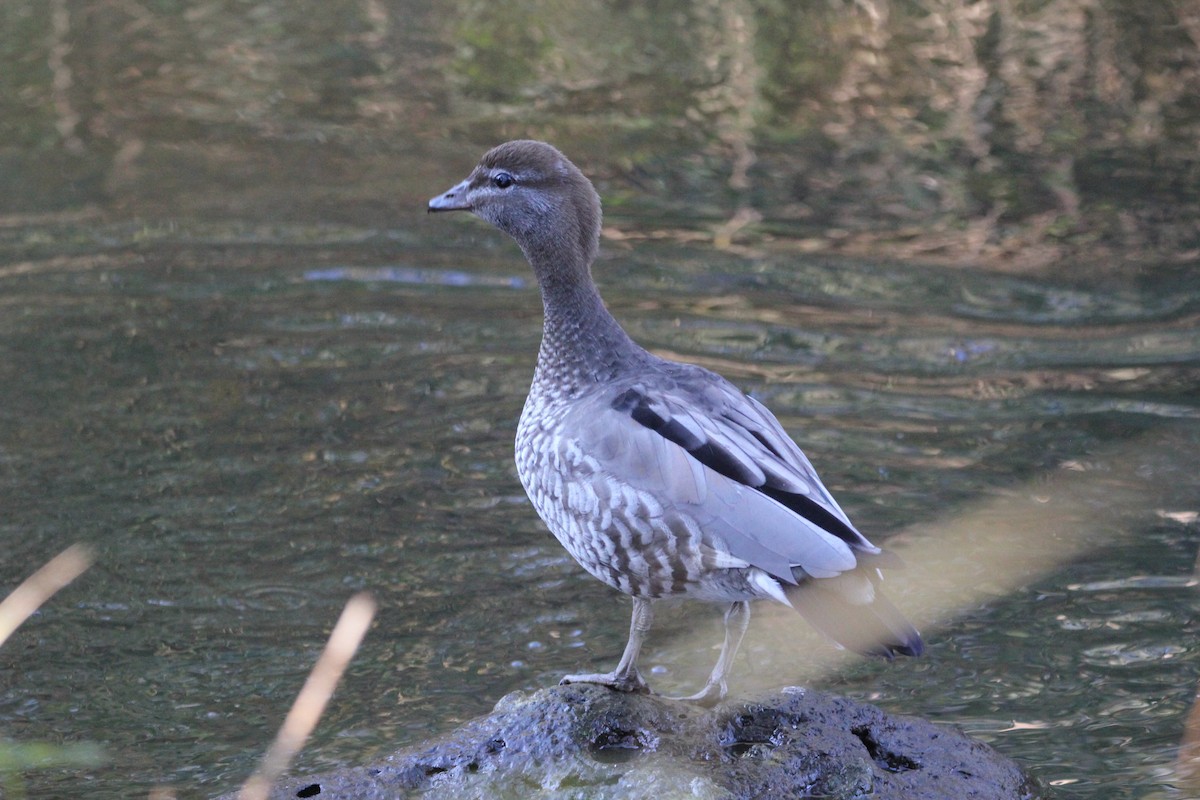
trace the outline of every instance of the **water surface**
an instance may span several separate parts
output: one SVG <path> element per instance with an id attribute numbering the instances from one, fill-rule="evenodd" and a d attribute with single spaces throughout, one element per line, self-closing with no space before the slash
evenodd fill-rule
<path id="1" fill-rule="evenodd" d="M 110 229 L 103 265 L 51 259 L 0 276 L 7 310 L 1 319 L 5 570 L 10 579 L 73 540 L 98 546 L 98 565 L 35 616 L 0 652 L 4 683 L 0 714 L 14 739 L 102 742 L 110 762 L 99 770 L 31 773 L 31 793 L 125 797 L 162 783 L 196 796 L 232 787 L 253 767 L 349 593 L 372 590 L 383 610 L 298 769 L 311 770 L 373 758 L 487 710 L 505 692 L 549 684 L 568 671 L 607 664 L 619 655 L 627 624 L 625 602 L 577 568 L 540 526 L 514 478 L 511 442 L 539 337 L 540 305 L 515 248 L 467 218 L 414 219 L 402 248 L 389 233 L 364 231 L 357 244 L 195 243 L 183 235 L 145 247 Z M 1096 289 L 930 267 L 789 258 L 749 260 L 662 243 L 606 254 L 597 270 L 613 310 L 647 346 L 717 366 L 780 413 L 853 517 L 877 539 L 904 528 L 906 541 L 981 499 L 1012 494 L 1014 507 L 1063 468 L 1101 475 L 1089 504 L 1119 497 L 1081 555 L 968 608 L 945 609 L 926 658 L 886 664 L 855 662 L 819 682 L 896 710 L 963 726 L 1072 796 L 1143 797 L 1164 785 L 1197 679 L 1195 638 L 1196 358 L 1195 292 L 1175 274 Z M 663 691 L 681 691 L 701 681 L 719 635 L 717 610 L 688 605 L 665 612 L 645 654 L 652 681 Z M 772 616 L 755 626 L 734 672 L 734 686 L 776 685 L 804 679 L 803 653 L 826 646 L 797 619 L 782 628 Z M 974 562 L 969 547 L 955 563 L 969 583 L 990 581 L 993 564 Z M 1110 446 L 1134 440 L 1136 466 L 1105 461 Z M 898 573 L 892 590 L 901 604 L 921 590 Z M 1131 488 L 1118 494 L 1102 484 L 1110 472 Z M 796 639 L 798 653 L 776 646 L 780 629 Z"/>

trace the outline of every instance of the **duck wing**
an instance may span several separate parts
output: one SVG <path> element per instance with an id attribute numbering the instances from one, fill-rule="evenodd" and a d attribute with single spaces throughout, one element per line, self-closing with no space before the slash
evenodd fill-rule
<path id="1" fill-rule="evenodd" d="M 711 372 L 694 367 L 670 373 L 657 372 L 620 384 L 577 406 L 563 430 L 572 432 L 580 449 L 595 458 L 593 475 L 655 498 L 658 503 L 695 521 L 712 547 L 767 573 L 787 586 L 797 584 L 806 576 L 828 578 L 856 568 L 856 553 L 874 554 L 880 551 L 856 530 L 822 484 L 806 458 L 768 409 Z"/>

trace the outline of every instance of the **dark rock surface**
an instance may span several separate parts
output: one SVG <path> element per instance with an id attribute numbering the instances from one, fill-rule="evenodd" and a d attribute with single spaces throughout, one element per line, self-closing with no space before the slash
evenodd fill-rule
<path id="1" fill-rule="evenodd" d="M 655 799 L 684 798 L 874 798 L 899 800 L 966 799 L 1008 800 L 1042 797 L 1038 786 L 1012 762 L 956 730 L 911 717 L 890 715 L 875 707 L 813 690 L 789 688 L 753 698 L 727 702 L 711 710 L 653 696 L 620 694 L 594 685 L 573 685 L 505 696 L 493 711 L 425 745 L 403 750 L 378 764 L 282 781 L 271 799 L 371 800 L 408 797 L 485 798 Z"/>

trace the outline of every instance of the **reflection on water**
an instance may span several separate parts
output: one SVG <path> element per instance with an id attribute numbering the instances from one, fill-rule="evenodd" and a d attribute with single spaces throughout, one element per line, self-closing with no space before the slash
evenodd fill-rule
<path id="1" fill-rule="evenodd" d="M 90 797 L 127 797 L 159 782 L 216 793 L 250 772 L 348 595 L 365 587 L 381 600 L 380 617 L 297 769 L 364 761 L 488 710 L 502 694 L 615 660 L 624 642 L 627 610 L 618 596 L 583 574 L 538 524 L 514 479 L 510 444 L 537 348 L 541 307 L 516 252 L 472 229 L 464 241 L 390 251 L 384 235 L 320 248 L 197 244 L 184 235 L 146 247 L 116 242 L 97 266 L 52 257 L 0 277 L 0 431 L 5 586 L 72 540 L 95 542 L 100 561 L 0 649 L 0 720 L 19 740 L 100 741 L 112 761 L 86 778 L 71 770 L 30 775 L 35 796 L 74 794 L 85 779 Z M 852 661 L 821 683 L 899 710 L 961 725 L 1074 796 L 1142 797 L 1163 787 L 1197 679 L 1195 561 L 1198 345 L 1195 312 L 1171 281 L 1091 289 L 918 267 L 720 256 L 659 243 L 626 258 L 610 251 L 597 271 L 613 310 L 646 345 L 717 367 L 778 410 L 861 527 L 876 536 L 905 528 L 901 549 L 920 546 L 922 531 L 984 497 L 995 501 L 971 529 L 988 545 L 1049 472 L 1097 476 L 1081 501 L 1102 520 L 1067 565 L 1005 581 L 967 547 L 946 570 L 978 586 L 982 597 L 928 632 L 929 657 L 887 665 Z M 719 638 L 717 610 L 684 605 L 666 610 L 645 654 L 657 687 L 673 692 L 701 682 Z M 802 681 L 807 657 L 825 647 L 800 621 L 767 612 L 756 621 L 734 672 L 734 688 Z M 1135 465 L 1113 460 L 1112 443 L 1142 440 Z M 922 590 L 897 573 L 893 590 L 902 606 Z"/>
<path id="2" fill-rule="evenodd" d="M 370 268 L 342 266 L 311 270 L 305 273 L 304 279 L 311 281 L 357 281 L 367 283 L 384 283 L 389 282 L 428 285 L 465 286 L 502 286 L 512 288 L 523 288 L 532 281 L 520 277 L 498 278 L 456 270 L 434 270 L 395 266 Z"/>

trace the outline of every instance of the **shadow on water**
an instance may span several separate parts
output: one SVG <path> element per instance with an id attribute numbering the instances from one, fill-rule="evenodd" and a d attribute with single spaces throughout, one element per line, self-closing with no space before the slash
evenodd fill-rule
<path id="1" fill-rule="evenodd" d="M 1196 16 L 1166 5 L 1052 3 L 1047 13 L 1013 4 L 811 4 L 803 16 L 781 3 L 505 4 L 326 3 L 88 4 L 18 0 L 0 6 L 0 592 L 76 540 L 95 547 L 96 565 L 39 611 L 0 650 L 0 731 L 15 742 L 99 743 L 110 761 L 99 768 L 31 770 L 23 776 L 29 797 L 130 798 L 167 785 L 184 797 L 224 792 L 251 773 L 347 597 L 366 588 L 380 601 L 380 615 L 296 770 L 367 761 L 488 710 L 502 694 L 617 660 L 628 614 L 622 599 L 582 573 L 537 522 L 514 476 L 511 444 L 538 345 L 542 308 L 514 245 L 471 219 L 426 219 L 422 202 L 460 177 L 486 145 L 519 135 L 554 139 L 598 180 L 609 225 L 595 272 L 613 312 L 645 346 L 717 369 L 776 410 L 860 528 L 904 554 L 910 568 L 889 575 L 890 594 L 927 621 L 928 657 L 890 665 L 826 660 L 832 651 L 794 617 L 763 608 L 732 672 L 735 691 L 805 681 L 965 728 L 1021 762 L 1065 797 L 1184 798 L 1171 767 L 1198 679 L 1195 585 L 1200 437 L 1200 277 L 1196 233 Z M 694 691 L 711 665 L 720 630 L 715 608 L 666 608 L 643 656 L 653 685 L 666 692 Z"/>

